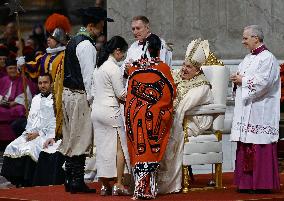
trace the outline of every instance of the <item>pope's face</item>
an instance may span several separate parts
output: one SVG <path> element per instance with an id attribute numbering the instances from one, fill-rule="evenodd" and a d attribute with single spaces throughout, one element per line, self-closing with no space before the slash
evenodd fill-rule
<path id="1" fill-rule="evenodd" d="M 132 28 L 132 32 L 136 40 L 141 41 L 143 41 L 148 36 L 150 31 L 149 30 L 149 25 L 144 23 L 142 20 L 135 20 L 137 21 L 132 21 L 131 28 Z"/>
<path id="2" fill-rule="evenodd" d="M 199 74 L 199 72 L 200 72 L 198 68 L 194 67 L 192 64 L 185 62 L 184 61 L 181 71 L 181 78 L 184 80 L 189 80 L 195 76 Z"/>

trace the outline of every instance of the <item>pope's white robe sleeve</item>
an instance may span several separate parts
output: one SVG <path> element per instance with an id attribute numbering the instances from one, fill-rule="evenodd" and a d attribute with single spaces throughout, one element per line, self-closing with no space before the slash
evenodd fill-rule
<path id="1" fill-rule="evenodd" d="M 274 81 L 276 71 L 278 70 L 274 69 L 273 69 L 275 65 L 275 62 L 277 62 L 272 55 L 270 55 L 259 62 L 263 62 L 259 65 L 259 67 L 255 72 L 255 73 L 249 76 L 244 75 L 242 79 L 242 97 L 244 100 L 249 99 L 254 99 L 262 96 L 267 93 Z"/>
<path id="2" fill-rule="evenodd" d="M 93 72 L 96 65 L 96 50 L 89 40 L 84 40 L 77 45 L 76 50 L 76 55 L 78 59 L 81 68 L 81 72 L 83 79 L 84 84 L 87 95 L 87 100 L 90 101 L 92 100 L 91 92 L 92 78 Z"/>
<path id="3" fill-rule="evenodd" d="M 207 98 L 208 100 L 208 94 L 212 93 L 211 92 L 210 87 L 206 85 L 201 85 L 203 86 L 196 87 L 189 90 L 188 91 L 186 95 L 180 103 L 179 103 L 176 114 L 184 113 L 187 111 L 189 111 L 195 107 L 201 105 L 201 103 L 204 103 Z M 183 118 L 182 119 L 183 121 Z"/>
<path id="4" fill-rule="evenodd" d="M 210 87 L 206 85 L 203 85 L 198 87 L 189 90 L 186 95 L 183 99 L 179 104 L 175 115 L 179 116 L 174 118 L 180 119 L 179 120 L 179 122 L 180 126 L 183 122 L 183 119 L 186 112 L 192 110 L 194 107 L 205 104 L 208 104 L 213 101 L 210 97 L 211 92 Z M 193 116 L 189 119 L 192 121 L 188 124 L 189 136 L 196 136 L 201 134 L 202 132 L 210 127 L 213 121 L 213 117 L 211 116 Z"/>
<path id="5" fill-rule="evenodd" d="M 53 101 L 51 95 L 47 98 L 42 99 L 40 94 L 35 96 L 32 100 L 31 109 L 30 107 L 29 115 L 27 120 L 27 124 L 25 130 L 23 134 L 24 135 L 28 133 L 35 132 L 39 133 L 40 136 L 46 138 L 54 138 L 55 136 L 56 119 L 54 115 L 53 105 Z"/>

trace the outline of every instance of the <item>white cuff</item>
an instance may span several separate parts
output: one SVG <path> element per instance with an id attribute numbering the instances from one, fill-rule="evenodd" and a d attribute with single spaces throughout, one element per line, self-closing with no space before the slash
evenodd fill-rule
<path id="1" fill-rule="evenodd" d="M 18 57 L 16 59 L 17 61 L 17 65 L 18 67 L 24 65 L 25 63 L 25 57 L 23 56 Z"/>

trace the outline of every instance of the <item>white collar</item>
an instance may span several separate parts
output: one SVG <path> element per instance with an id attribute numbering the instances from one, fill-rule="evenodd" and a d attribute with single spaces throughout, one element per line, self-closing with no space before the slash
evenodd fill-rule
<path id="1" fill-rule="evenodd" d="M 54 54 L 61 51 L 65 50 L 67 48 L 64 46 L 58 46 L 60 47 L 52 48 L 48 47 L 46 50 L 47 53 Z"/>
<path id="2" fill-rule="evenodd" d="M 111 55 L 109 55 L 108 60 L 112 61 L 116 64 L 118 64 L 118 61 Z"/>

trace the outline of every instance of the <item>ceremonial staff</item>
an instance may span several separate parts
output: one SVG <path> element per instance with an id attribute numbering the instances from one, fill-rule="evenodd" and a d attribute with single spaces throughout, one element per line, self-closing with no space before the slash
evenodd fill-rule
<path id="1" fill-rule="evenodd" d="M 8 15 L 13 15 L 14 13 L 16 14 L 17 32 L 19 44 L 18 51 L 18 56 L 23 56 L 23 46 L 21 32 L 20 27 L 19 12 L 25 12 L 24 8 L 21 6 L 20 1 L 21 0 L 9 0 L 9 3 L 5 3 L 5 5 L 9 7 L 10 10 L 10 14 Z M 27 89 L 27 84 L 26 82 L 24 70 L 21 70 L 21 74 L 23 82 L 24 97 L 26 113 L 25 112 L 27 118 L 28 115 L 28 106 Z"/>

